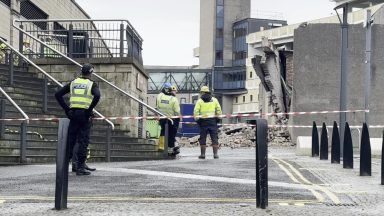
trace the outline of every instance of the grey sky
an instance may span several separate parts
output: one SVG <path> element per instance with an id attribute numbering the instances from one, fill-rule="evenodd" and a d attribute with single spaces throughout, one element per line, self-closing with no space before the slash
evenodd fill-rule
<path id="1" fill-rule="evenodd" d="M 198 64 L 198 59 L 193 57 L 193 48 L 199 47 L 199 4 L 200 0 L 76 0 L 92 18 L 119 18 L 128 19 L 144 39 L 143 52 L 144 65 L 177 65 L 186 66 Z M 283 13 L 284 18 L 291 24 L 308 20 L 315 19 L 332 15 L 334 3 L 327 0 L 252 0 L 252 14 L 265 14 Z"/>

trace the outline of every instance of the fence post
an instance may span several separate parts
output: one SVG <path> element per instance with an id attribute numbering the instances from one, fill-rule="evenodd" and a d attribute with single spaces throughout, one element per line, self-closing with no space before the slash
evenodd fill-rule
<path id="1" fill-rule="evenodd" d="M 27 123 L 28 122 L 24 121 L 21 123 L 20 136 L 20 163 L 27 163 L 26 157 L 27 145 L 26 138 L 27 140 Z"/>
<path id="2" fill-rule="evenodd" d="M 312 157 L 316 157 L 319 156 L 319 140 L 317 126 L 315 122 L 313 122 L 312 137 Z"/>
<path id="3" fill-rule="evenodd" d="M 168 138 L 169 134 L 169 120 L 167 119 L 165 119 L 166 123 L 165 124 L 164 139 L 164 157 L 167 158 L 168 158 L 168 144 L 169 136 Z"/>
<path id="4" fill-rule="evenodd" d="M 268 124 L 266 119 L 257 119 L 256 124 L 256 206 L 260 208 L 265 209 L 268 205 L 268 147 L 267 143 L 268 131 Z"/>
<path id="5" fill-rule="evenodd" d="M 69 148 L 67 145 L 67 137 L 68 133 L 69 119 L 63 118 L 59 119 L 58 140 L 56 158 L 56 176 L 55 199 L 55 209 L 58 210 L 67 209 L 68 182 L 68 178 L 69 158 Z"/>
<path id="6" fill-rule="evenodd" d="M 382 140 L 383 139 L 382 143 L 382 147 L 381 162 L 381 185 L 384 185 L 384 130 L 383 132 L 383 136 Z"/>
<path id="7" fill-rule="evenodd" d="M 332 141 L 331 158 L 331 163 L 335 163 L 340 164 L 340 139 L 338 127 L 336 121 L 334 121 L 333 128 L 332 137 Z"/>
<path id="8" fill-rule="evenodd" d="M 364 123 L 363 126 L 361 141 L 360 146 L 360 176 L 370 176 L 372 175 L 371 168 L 371 151 L 370 140 L 369 131 L 366 123 Z"/>
<path id="9" fill-rule="evenodd" d="M 44 76 L 43 85 L 43 97 L 42 110 L 45 114 L 48 110 L 48 83 L 47 78 L 48 77 Z"/>
<path id="10" fill-rule="evenodd" d="M 1 107 L 0 114 L 0 119 L 5 118 L 5 117 L 6 101 L 3 99 L 1 99 L 0 104 L 0 109 Z M 4 138 L 5 128 L 5 123 L 4 121 L 0 121 L 0 138 Z"/>
<path id="11" fill-rule="evenodd" d="M 122 22 L 120 25 L 120 57 L 124 57 L 124 25 Z"/>
<path id="12" fill-rule="evenodd" d="M 73 23 L 69 24 L 68 37 L 68 54 L 67 52 L 68 57 L 72 58 L 73 50 L 73 43 L 74 45 L 73 38 L 73 24 L 71 24 Z"/>
<path id="13" fill-rule="evenodd" d="M 343 168 L 349 169 L 353 169 L 353 146 L 351 132 L 348 122 L 346 122 L 345 127 L 344 134 L 344 138 L 343 147 L 344 145 L 343 152 Z"/>
<path id="14" fill-rule="evenodd" d="M 13 50 L 10 50 L 10 54 L 8 58 L 9 68 L 9 85 L 11 85 L 12 86 L 14 82 L 14 59 Z"/>
<path id="15" fill-rule="evenodd" d="M 107 138 L 106 153 L 106 161 L 109 162 L 111 161 L 111 134 L 112 130 L 110 126 L 108 124 L 107 129 L 107 135 L 106 133 Z"/>
<path id="16" fill-rule="evenodd" d="M 328 160 L 328 135 L 326 125 L 327 124 L 323 123 L 321 135 L 321 139 L 320 154 L 320 160 Z"/>

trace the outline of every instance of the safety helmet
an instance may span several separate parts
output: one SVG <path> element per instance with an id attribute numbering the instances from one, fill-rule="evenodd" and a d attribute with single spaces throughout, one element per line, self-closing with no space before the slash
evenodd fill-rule
<path id="1" fill-rule="evenodd" d="M 24 39 L 23 44 L 30 44 L 30 41 L 29 40 L 25 40 Z"/>
<path id="2" fill-rule="evenodd" d="M 200 92 L 204 92 L 209 93 L 210 91 L 208 86 L 202 86 L 200 90 Z"/>
<path id="3" fill-rule="evenodd" d="M 165 83 L 164 82 L 163 89 L 171 89 L 172 85 L 169 83 Z"/>
<path id="4" fill-rule="evenodd" d="M 94 67 L 90 64 L 84 64 L 82 67 L 81 71 L 83 75 L 88 75 L 94 72 Z"/>
<path id="5" fill-rule="evenodd" d="M 171 91 L 177 91 L 177 87 L 174 85 L 171 86 Z"/>

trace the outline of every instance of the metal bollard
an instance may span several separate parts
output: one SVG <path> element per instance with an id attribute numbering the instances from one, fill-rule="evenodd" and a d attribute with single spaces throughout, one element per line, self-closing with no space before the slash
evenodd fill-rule
<path id="1" fill-rule="evenodd" d="M 111 161 L 111 138 L 112 128 L 108 125 L 106 133 L 107 144 L 106 147 L 106 161 L 109 162 Z"/>
<path id="2" fill-rule="evenodd" d="M 267 120 L 263 119 L 258 119 L 256 122 L 256 206 L 265 210 L 268 205 L 268 147 L 267 143 L 268 131 L 268 125 Z"/>
<path id="3" fill-rule="evenodd" d="M 321 134 L 321 138 L 320 153 L 320 160 L 328 160 L 328 135 L 326 125 L 327 124 L 323 123 Z"/>
<path id="4" fill-rule="evenodd" d="M 70 120 L 69 119 L 61 118 L 59 121 L 58 137 L 58 141 L 56 159 L 56 177 L 55 200 L 55 209 L 58 210 L 67 209 L 68 182 L 68 178 L 69 158 L 69 147 L 67 143 L 68 129 L 69 124 Z"/>
<path id="5" fill-rule="evenodd" d="M 349 169 L 353 169 L 353 146 L 351 132 L 348 122 L 346 122 L 345 129 L 344 137 L 343 160 L 343 168 Z"/>
<path id="6" fill-rule="evenodd" d="M 384 132 L 383 130 L 383 135 L 382 148 L 381 163 L 381 185 L 384 185 Z"/>
<path id="7" fill-rule="evenodd" d="M 366 123 L 364 123 L 363 126 L 360 149 L 360 176 L 371 176 L 372 174 L 371 168 L 372 164 L 371 159 L 371 151 L 370 140 L 369 131 Z"/>
<path id="8" fill-rule="evenodd" d="M 319 156 L 319 140 L 317 127 L 315 122 L 313 122 L 312 139 L 312 157 L 316 157 Z"/>
<path id="9" fill-rule="evenodd" d="M 26 158 L 27 150 L 27 123 L 28 122 L 24 121 L 21 123 L 20 132 L 20 163 L 22 164 L 26 164 L 27 162 L 27 156 Z"/>
<path id="10" fill-rule="evenodd" d="M 332 140 L 331 159 L 331 163 L 335 163 L 340 164 L 340 139 L 338 127 L 336 121 L 334 121 L 333 128 L 332 136 Z"/>
<path id="11" fill-rule="evenodd" d="M 167 119 L 165 124 L 164 139 L 164 157 L 167 158 L 168 158 L 168 148 L 169 132 L 169 122 Z"/>

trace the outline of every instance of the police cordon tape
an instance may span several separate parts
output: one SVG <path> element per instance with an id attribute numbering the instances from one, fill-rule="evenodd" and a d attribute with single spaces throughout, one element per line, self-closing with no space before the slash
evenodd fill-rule
<path id="1" fill-rule="evenodd" d="M 119 121 L 124 120 L 157 120 L 171 118 L 228 118 L 235 118 L 254 117 L 277 116 L 282 116 L 289 115 L 294 116 L 303 115 L 326 114 L 352 113 L 359 113 L 363 112 L 365 113 L 369 113 L 369 110 L 347 110 L 343 111 L 322 111 L 300 112 L 287 112 L 273 113 L 275 112 L 269 113 L 261 113 L 239 114 L 234 114 L 212 115 L 200 115 L 196 116 L 192 115 L 180 116 L 138 116 L 116 117 L 98 117 L 92 119 L 94 120 L 115 120 Z M 28 119 L 22 118 L 8 118 L 0 119 L 0 121 L 57 121 L 61 118 L 54 117 L 56 118 L 32 118 Z"/>
<path id="2" fill-rule="evenodd" d="M 280 124 L 282 125 L 268 125 L 269 128 L 313 128 L 313 126 L 305 125 L 284 125 Z M 251 127 L 255 127 L 257 126 L 253 124 L 241 123 L 233 123 L 231 124 L 218 124 L 218 126 L 240 126 Z M 384 125 L 370 125 L 369 128 L 384 128 Z M 180 124 L 184 124 L 195 125 L 198 123 L 194 122 L 180 122 Z M 362 126 L 348 126 L 352 129 L 357 129 L 362 128 Z M 333 126 L 325 126 L 328 128 L 333 128 Z M 317 128 L 322 128 L 322 126 L 317 126 Z"/>

